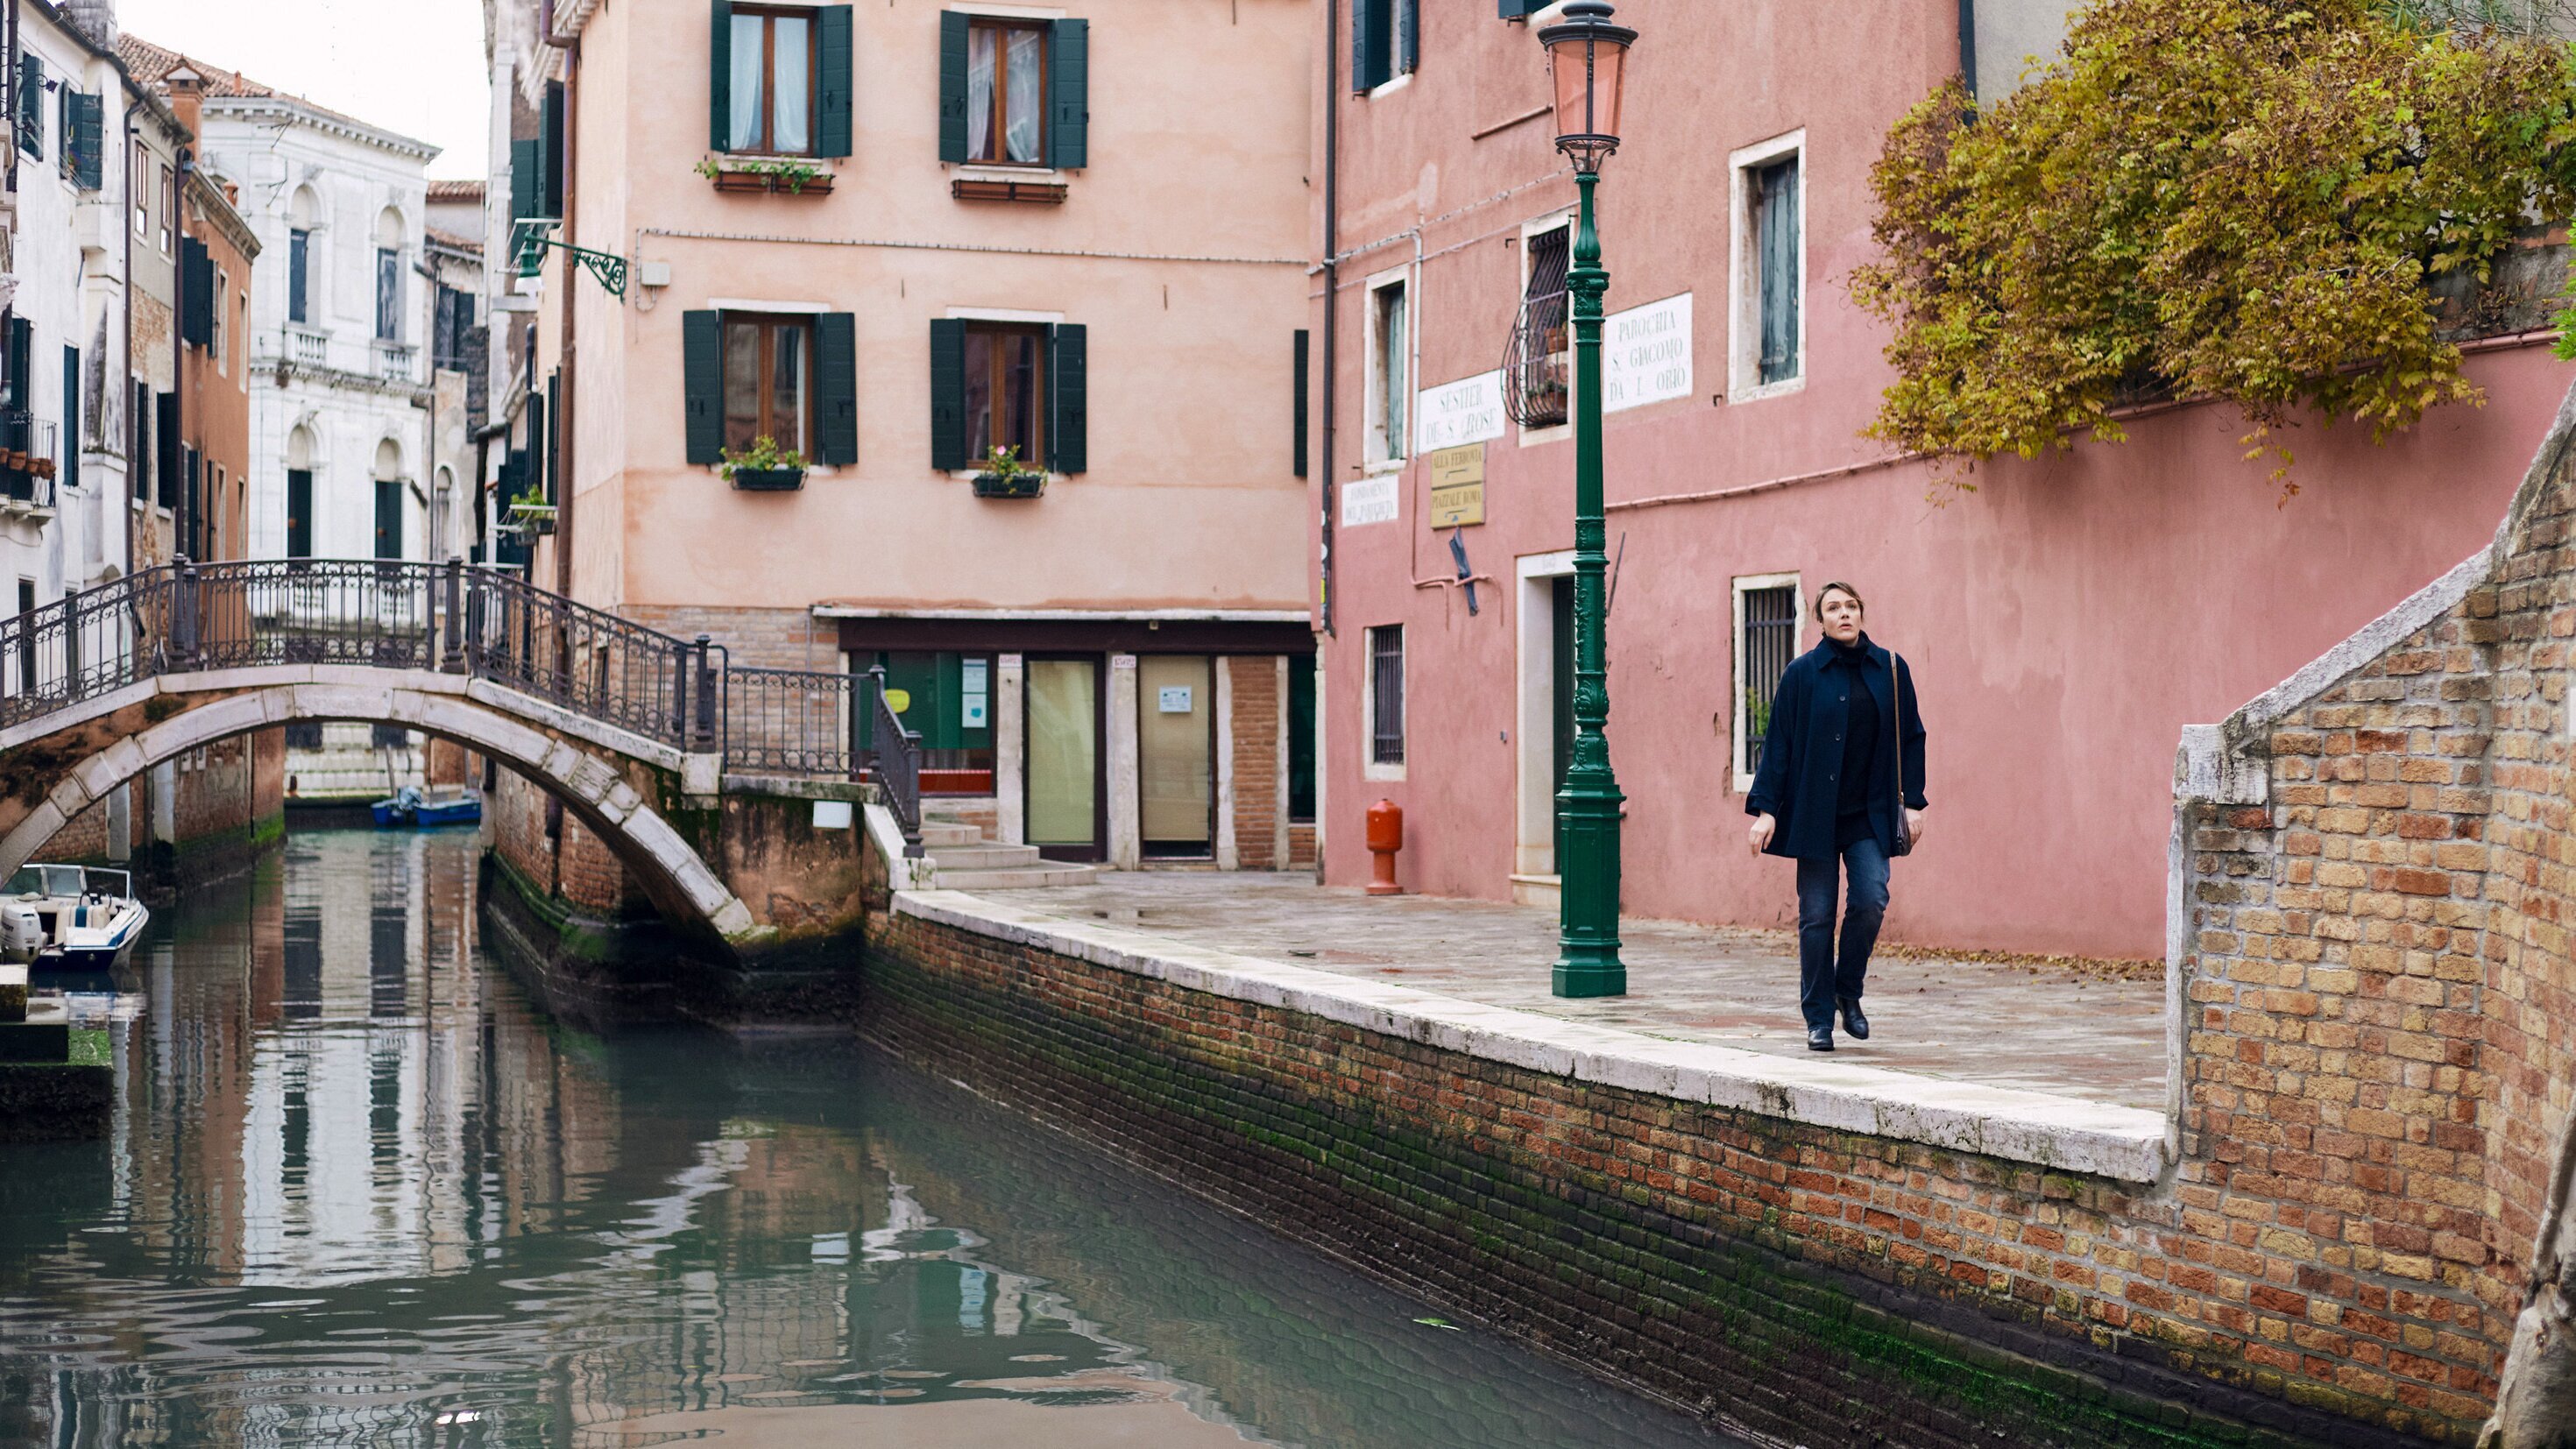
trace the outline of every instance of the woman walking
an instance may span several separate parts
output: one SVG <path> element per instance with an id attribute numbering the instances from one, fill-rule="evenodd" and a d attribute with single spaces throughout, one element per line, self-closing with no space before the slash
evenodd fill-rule
<path id="1" fill-rule="evenodd" d="M 1810 1050 L 1832 1051 L 1837 1010 L 1844 1031 L 1861 1041 L 1871 1034 L 1861 1003 L 1866 970 L 1889 899 L 1890 862 L 1922 839 L 1924 739 L 1910 668 L 1891 652 L 1872 643 L 1862 628 L 1864 604 L 1852 585 L 1835 581 L 1821 588 L 1813 608 L 1824 637 L 1783 672 L 1773 704 L 1759 766 L 1747 800 L 1752 850 L 1797 860 L 1802 1007 Z M 1835 934 L 1838 876 L 1850 882 L 1838 947 Z"/>

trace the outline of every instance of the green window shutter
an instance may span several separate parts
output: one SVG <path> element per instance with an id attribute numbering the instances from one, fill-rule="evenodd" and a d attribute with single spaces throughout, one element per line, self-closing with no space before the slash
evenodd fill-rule
<path id="1" fill-rule="evenodd" d="M 712 0 L 710 51 L 710 149 L 720 153 L 729 150 L 731 46 L 732 17 L 730 0 Z"/>
<path id="2" fill-rule="evenodd" d="M 548 423 L 556 417 L 560 403 L 560 372 L 548 376 L 543 397 L 530 396 L 528 407 L 528 438 L 530 451 L 540 470 L 540 492 L 549 503 L 560 500 L 557 439 L 559 428 L 549 428 Z"/>
<path id="3" fill-rule="evenodd" d="M 838 466 L 857 462 L 855 314 L 828 313 L 816 319 L 817 451 L 821 463 Z"/>
<path id="4" fill-rule="evenodd" d="M 566 88 L 562 82 L 548 82 L 540 111 L 539 156 L 540 184 L 537 199 L 540 217 L 559 219 L 564 216 L 564 194 L 566 135 Z"/>
<path id="5" fill-rule="evenodd" d="M 41 58 L 33 54 L 21 54 L 19 71 L 19 105 L 16 119 L 17 143 L 20 151 L 32 159 L 43 159 L 43 67 Z"/>
<path id="6" fill-rule="evenodd" d="M 31 319 L 21 316 L 9 318 L 8 359 L 11 405 L 25 411 L 33 408 L 32 363 L 34 326 Z M 167 431 L 172 446 L 178 442 L 174 423 Z M 177 394 L 167 394 L 175 411 Z"/>
<path id="7" fill-rule="evenodd" d="M 510 142 L 511 166 L 511 204 L 510 217 L 514 221 L 536 216 L 539 143 L 534 139 L 521 139 Z"/>
<path id="8" fill-rule="evenodd" d="M 1087 166 L 1088 76 L 1088 21 L 1080 18 L 1055 21 L 1051 27 L 1050 81 L 1052 93 L 1049 132 L 1049 163 L 1056 168 L 1079 169 Z"/>
<path id="9" fill-rule="evenodd" d="M 1080 324 L 1061 324 L 1053 329 L 1053 354 L 1050 360 L 1048 420 L 1049 465 L 1056 471 L 1073 475 L 1087 471 L 1087 328 Z"/>
<path id="10" fill-rule="evenodd" d="M 826 6 L 817 11 L 817 66 L 819 97 L 816 154 L 826 157 L 846 157 L 852 154 L 852 131 L 854 64 L 853 7 L 847 5 Z"/>
<path id="11" fill-rule="evenodd" d="M 1309 421 L 1309 375 L 1310 343 L 1308 329 L 1299 329 L 1294 332 L 1292 382 L 1293 437 L 1292 448 L 1293 475 L 1304 479 L 1309 473 L 1308 439 Z"/>
<path id="12" fill-rule="evenodd" d="M 942 11 L 939 82 L 939 157 L 943 162 L 962 163 L 967 159 L 968 40 L 969 16 L 955 11 Z"/>
<path id="13" fill-rule="evenodd" d="M 1351 84 L 1355 92 L 1366 93 L 1386 78 L 1378 72 L 1375 60 L 1381 49 L 1374 31 L 1382 21 L 1380 7 L 1385 0 L 1350 0 L 1352 37 Z"/>
<path id="14" fill-rule="evenodd" d="M 715 311 L 691 311 L 683 315 L 686 462 L 693 464 L 719 464 L 722 460 L 722 371 L 721 314 Z"/>
<path id="15" fill-rule="evenodd" d="M 181 292 L 180 308 L 181 339 L 184 344 L 203 348 L 211 346 L 213 311 L 213 269 L 210 256 L 204 244 L 195 238 L 182 236 L 178 282 Z"/>
<path id="16" fill-rule="evenodd" d="M 70 131 L 65 142 L 72 150 L 76 183 L 82 190 L 101 190 L 103 179 L 103 97 L 88 93 L 73 93 L 69 98 Z"/>
<path id="17" fill-rule="evenodd" d="M 936 318 L 930 324 L 931 466 L 939 471 L 954 471 L 968 466 L 964 414 L 964 321 Z"/>
<path id="18" fill-rule="evenodd" d="M 1419 53 L 1419 0 L 1394 0 L 1394 20 L 1396 31 L 1395 68 L 1398 73 L 1411 73 L 1418 69 Z"/>

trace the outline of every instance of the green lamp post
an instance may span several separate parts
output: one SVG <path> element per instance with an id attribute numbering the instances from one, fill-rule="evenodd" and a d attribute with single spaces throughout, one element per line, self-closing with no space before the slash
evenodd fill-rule
<path id="1" fill-rule="evenodd" d="M 1561 898 L 1560 956 L 1553 970 L 1552 991 L 1558 997 L 1623 996 L 1627 987 L 1618 934 L 1622 796 L 1611 766 L 1605 732 L 1608 706 L 1604 641 L 1606 556 L 1602 471 L 1601 301 L 1608 285 L 1594 220 L 1593 200 L 1600 164 L 1617 146 L 1625 61 L 1637 32 L 1611 23 L 1613 6 L 1600 0 L 1571 0 L 1558 22 L 1538 32 L 1551 62 L 1559 148 L 1574 165 L 1581 206 L 1567 278 L 1575 337 L 1576 451 L 1574 734 L 1564 783 L 1558 795 Z"/>

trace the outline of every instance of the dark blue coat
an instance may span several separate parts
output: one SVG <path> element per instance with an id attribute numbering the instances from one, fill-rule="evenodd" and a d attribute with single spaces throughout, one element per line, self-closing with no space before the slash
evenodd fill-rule
<path id="1" fill-rule="evenodd" d="M 1825 861 L 1836 857 L 1837 804 L 1848 708 L 1837 689 L 1823 686 L 1823 673 L 1833 659 L 1833 644 L 1822 640 L 1785 669 L 1775 696 L 1761 760 L 1745 804 L 1748 815 L 1772 814 L 1777 822 L 1767 854 Z M 1901 821 L 1896 800 L 1896 765 L 1901 741 L 1906 807 L 1924 809 L 1924 729 L 1919 716 L 1910 668 L 1899 659 L 1891 680 L 1891 652 L 1865 640 L 1870 663 L 1862 672 L 1880 721 L 1872 767 L 1869 820 L 1882 847 L 1892 852 Z M 1891 709 L 1901 724 L 1890 729 Z"/>

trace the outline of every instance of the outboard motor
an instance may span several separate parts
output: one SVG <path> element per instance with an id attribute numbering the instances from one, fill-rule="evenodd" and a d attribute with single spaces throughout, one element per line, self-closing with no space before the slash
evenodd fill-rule
<path id="1" fill-rule="evenodd" d="M 39 915 L 33 906 L 20 902 L 0 902 L 0 959 L 30 963 L 47 943 Z"/>

